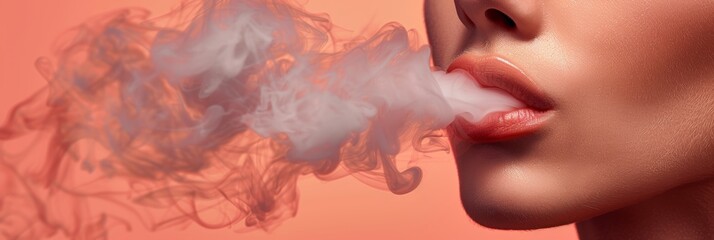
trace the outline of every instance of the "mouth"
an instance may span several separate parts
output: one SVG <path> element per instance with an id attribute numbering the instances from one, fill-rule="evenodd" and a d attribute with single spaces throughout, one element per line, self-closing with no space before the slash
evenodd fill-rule
<path id="1" fill-rule="evenodd" d="M 471 78 L 483 87 L 500 89 L 523 103 L 525 107 L 504 111 L 489 113 L 477 122 L 472 122 L 459 117 L 450 125 L 461 138 L 472 140 L 478 143 L 499 142 L 521 137 L 532 134 L 543 128 L 554 113 L 554 102 L 521 70 L 513 64 L 503 58 L 491 56 L 487 57 L 480 57 L 464 55 L 455 60 L 449 67 L 447 71 L 462 70 L 469 74 Z"/>

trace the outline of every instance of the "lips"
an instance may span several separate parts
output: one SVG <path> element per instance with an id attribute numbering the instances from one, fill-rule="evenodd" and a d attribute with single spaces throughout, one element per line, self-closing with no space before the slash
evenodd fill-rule
<path id="1" fill-rule="evenodd" d="M 526 74 L 513 64 L 501 57 L 478 57 L 465 55 L 456 59 L 448 68 L 449 72 L 459 69 L 468 72 L 478 84 L 484 87 L 497 88 L 506 92 L 523 103 L 527 107 L 506 111 L 490 113 L 477 122 L 471 122 L 459 117 L 451 126 L 460 137 L 469 139 L 479 143 L 504 141 L 532 134 L 542 128 L 553 115 L 554 103 Z"/>

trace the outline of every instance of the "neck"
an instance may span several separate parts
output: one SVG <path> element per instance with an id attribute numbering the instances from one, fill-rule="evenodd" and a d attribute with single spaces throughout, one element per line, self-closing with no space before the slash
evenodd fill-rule
<path id="1" fill-rule="evenodd" d="M 674 189 L 640 203 L 598 216 L 588 220 L 576 223 L 578 233 L 580 240 L 625 239 L 710 239 L 714 233 L 714 178 L 694 183 Z"/>

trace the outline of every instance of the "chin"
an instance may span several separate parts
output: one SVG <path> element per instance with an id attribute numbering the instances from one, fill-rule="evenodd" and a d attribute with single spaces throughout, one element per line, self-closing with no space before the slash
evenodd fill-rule
<path id="1" fill-rule="evenodd" d="M 488 228 L 506 230 L 529 230 L 554 227 L 569 224 L 575 222 L 575 220 L 565 219 L 560 211 L 548 210 L 541 207 L 536 207 L 529 203 L 515 203 L 509 200 L 510 203 L 484 201 L 479 199 L 473 199 L 471 194 L 465 194 L 466 192 L 462 191 L 462 204 L 469 217 L 475 222 L 480 225 Z"/>
<path id="2" fill-rule="evenodd" d="M 492 152 L 487 151 L 482 148 L 473 153 L 478 155 L 465 154 L 457 158 L 461 200 L 464 209 L 471 219 L 482 226 L 495 229 L 514 230 L 527 230 L 554 227 L 572 223 L 596 214 L 595 209 L 584 208 L 586 200 L 576 197 L 584 195 L 575 186 L 565 184 L 563 180 L 547 168 L 543 168 L 531 163 L 542 161 L 542 159 L 531 159 L 526 155 L 517 156 L 508 154 L 504 155 L 502 151 Z M 473 156 L 482 156 L 477 159 Z"/>

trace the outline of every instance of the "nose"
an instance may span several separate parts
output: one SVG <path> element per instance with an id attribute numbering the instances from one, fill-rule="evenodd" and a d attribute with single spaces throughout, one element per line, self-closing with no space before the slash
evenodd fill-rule
<path id="1" fill-rule="evenodd" d="M 459 18 L 464 25 L 471 30 L 477 30 L 482 34 L 487 34 L 486 32 L 505 32 L 524 39 L 531 39 L 536 37 L 540 33 L 543 23 L 543 18 L 542 3 L 537 0 L 454 0 Z"/>

